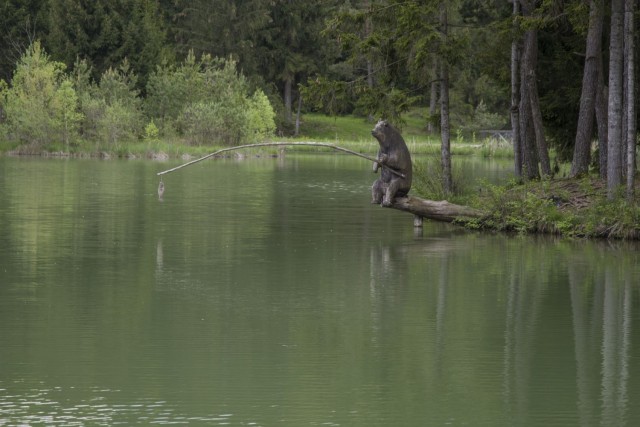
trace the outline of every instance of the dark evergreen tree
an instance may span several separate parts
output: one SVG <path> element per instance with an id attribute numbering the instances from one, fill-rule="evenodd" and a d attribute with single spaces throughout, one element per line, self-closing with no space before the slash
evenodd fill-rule
<path id="1" fill-rule="evenodd" d="M 272 19 L 270 15 L 271 1 L 265 0 L 176 0 L 171 2 L 166 0 L 162 2 L 165 13 L 168 18 L 169 36 L 175 46 L 176 52 L 180 58 L 185 58 L 191 50 L 197 56 L 204 54 L 209 54 L 215 57 L 227 58 L 231 57 L 238 62 L 240 67 L 247 76 L 257 77 L 260 61 L 256 39 L 263 29 Z"/>
<path id="2" fill-rule="evenodd" d="M 42 37 L 46 29 L 46 23 L 45 14 L 43 9 L 47 0 L 5 0 L 0 3 L 0 78 L 8 82 L 11 78 L 19 60 L 33 42 Z"/>
<path id="3" fill-rule="evenodd" d="M 289 0 L 279 0 L 272 2 L 270 10 L 270 21 L 258 34 L 256 42 L 256 53 L 260 61 L 259 68 L 260 74 L 277 86 L 282 96 L 284 107 L 284 118 L 287 126 L 291 126 L 293 122 L 292 107 L 298 84 L 305 81 L 309 75 L 324 71 L 327 52 L 327 41 L 323 35 L 325 20 L 334 3 L 330 1 L 322 2 L 301 2 Z"/>
<path id="4" fill-rule="evenodd" d="M 50 33 L 46 38 L 46 44 L 53 57 L 64 62 L 71 68 L 77 58 L 85 59 L 91 67 L 96 80 L 108 69 L 118 67 L 126 57 L 134 73 L 138 75 L 140 88 L 144 88 L 147 77 L 164 56 L 170 55 L 170 50 L 165 45 L 165 35 L 162 17 L 154 0 L 133 0 L 124 2 L 112 0 L 81 1 L 75 0 L 51 0 L 49 14 Z"/>

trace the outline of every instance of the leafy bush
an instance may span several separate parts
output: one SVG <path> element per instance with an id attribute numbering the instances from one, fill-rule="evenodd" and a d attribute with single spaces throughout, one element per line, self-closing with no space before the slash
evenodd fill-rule
<path id="1" fill-rule="evenodd" d="M 35 42 L 27 50 L 19 61 L 10 87 L 5 85 L 1 92 L 1 102 L 6 118 L 6 131 L 10 139 L 40 147 L 52 142 L 63 142 L 68 143 L 77 136 L 77 131 L 82 115 L 78 110 L 78 99 L 72 83 L 64 72 L 65 68 L 64 64 L 52 61 L 42 48 L 39 42 Z"/>
<path id="2" fill-rule="evenodd" d="M 138 92 L 135 88 L 136 76 L 129 68 L 129 64 L 125 61 L 117 70 L 110 68 L 104 72 L 98 85 L 93 87 L 92 98 L 98 101 L 97 105 L 102 108 L 95 114 L 97 135 L 101 141 L 113 144 L 123 141 L 131 141 L 141 135 L 143 123 L 142 102 Z"/>
<path id="3" fill-rule="evenodd" d="M 91 78 L 91 71 L 86 61 L 77 60 L 72 75 L 65 74 L 65 64 L 51 61 L 38 42 L 34 43 L 21 58 L 10 86 L 5 83 L 0 85 L 0 119 L 1 133 L 11 140 L 28 144 L 34 149 L 42 148 L 45 144 L 64 143 L 68 150 L 71 142 L 80 138 L 114 145 L 144 137 L 148 140 L 151 131 L 155 140 L 161 133 L 165 136 L 174 130 L 193 144 L 200 145 L 216 143 L 237 144 L 244 141 L 253 142 L 269 138 L 275 130 L 274 111 L 268 99 L 261 90 L 250 96 L 245 78 L 237 72 L 235 61 L 218 59 L 205 55 L 198 61 L 192 51 L 183 64 L 176 66 L 160 66 L 150 78 L 147 86 L 148 94 L 144 109 L 156 129 L 145 128 L 145 123 L 151 123 L 143 115 L 143 101 L 136 87 L 136 77 L 126 60 L 116 69 L 110 67 L 96 83 Z"/>
<path id="4" fill-rule="evenodd" d="M 100 81 L 96 83 L 91 80 L 90 70 L 85 61 L 77 61 L 74 68 L 73 81 L 78 94 L 80 108 L 84 118 L 82 122 L 81 131 L 84 138 L 110 144 L 116 144 L 123 141 L 132 141 L 143 134 L 143 124 L 142 101 L 135 87 L 137 78 L 131 70 L 126 60 L 116 69 L 110 68 L 101 75 Z"/>
<path id="5" fill-rule="evenodd" d="M 53 120 L 63 142 L 67 145 L 77 136 L 78 129 L 83 116 L 78 110 L 78 98 L 70 80 L 65 79 L 60 85 L 56 92 L 51 104 L 52 108 Z"/>
<path id="6" fill-rule="evenodd" d="M 176 67 L 164 65 L 160 67 L 150 76 L 147 88 L 146 111 L 148 115 L 159 123 L 161 132 L 165 134 L 174 128 L 192 144 L 199 145 L 216 143 L 237 144 L 243 141 L 254 141 L 266 138 L 272 134 L 275 129 L 273 109 L 264 93 L 258 91 L 252 97 L 248 96 L 248 85 L 244 77 L 236 72 L 236 63 L 231 60 L 224 60 L 203 55 L 199 61 L 191 51 L 184 63 Z"/>
<path id="7" fill-rule="evenodd" d="M 249 128 L 247 132 L 247 139 L 251 142 L 258 142 L 267 139 L 273 135 L 276 129 L 275 120 L 275 112 L 267 96 L 261 90 L 257 90 L 252 96 L 249 101 L 249 108 L 247 112 L 247 124 Z"/>
<path id="8" fill-rule="evenodd" d="M 159 131 L 158 127 L 155 124 L 153 120 L 152 120 L 145 126 L 144 139 L 145 141 L 150 142 L 156 142 L 158 141 Z"/>

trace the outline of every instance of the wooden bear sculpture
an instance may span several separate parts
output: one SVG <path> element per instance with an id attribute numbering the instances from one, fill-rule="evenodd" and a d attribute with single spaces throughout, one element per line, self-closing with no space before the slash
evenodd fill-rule
<path id="1" fill-rule="evenodd" d="M 377 157 L 378 163 L 374 163 L 373 168 L 374 174 L 383 165 L 380 177 L 373 183 L 372 190 L 372 203 L 384 206 L 391 206 L 395 197 L 407 195 L 411 187 L 412 179 L 412 163 L 409 151 L 404 140 L 398 131 L 390 125 L 387 121 L 381 120 L 376 125 L 372 131 L 372 135 L 376 138 L 380 146 Z M 403 175 L 404 177 L 394 174 L 389 168 Z"/>

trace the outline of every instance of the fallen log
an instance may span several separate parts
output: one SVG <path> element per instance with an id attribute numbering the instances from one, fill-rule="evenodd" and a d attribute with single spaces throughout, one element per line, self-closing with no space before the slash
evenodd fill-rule
<path id="1" fill-rule="evenodd" d="M 437 221 L 448 222 L 452 222 L 455 220 L 465 220 L 481 218 L 485 213 L 472 207 L 454 204 L 445 200 L 439 201 L 428 200 L 409 195 L 410 196 L 395 198 L 390 208 L 396 209 L 414 214 L 417 218 L 425 218 Z M 419 226 L 422 224 L 416 221 L 414 225 Z"/>

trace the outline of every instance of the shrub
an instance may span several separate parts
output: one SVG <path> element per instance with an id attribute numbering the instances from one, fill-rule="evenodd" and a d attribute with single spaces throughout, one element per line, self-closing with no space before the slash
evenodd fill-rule
<path id="1" fill-rule="evenodd" d="M 198 145 L 220 143 L 229 145 L 247 141 L 261 140 L 271 135 L 275 129 L 273 109 L 263 92 L 257 91 L 252 97 L 248 97 L 248 86 L 244 77 L 236 71 L 236 63 L 231 60 L 224 60 L 203 55 L 198 62 L 191 51 L 184 63 L 176 67 L 166 65 L 159 67 L 149 78 L 145 108 L 148 115 L 159 123 L 161 132 L 165 135 L 169 129 L 176 129 L 189 143 Z"/>
<path id="2" fill-rule="evenodd" d="M 273 135 L 276 129 L 275 120 L 275 113 L 267 96 L 261 90 L 257 90 L 250 99 L 248 112 L 247 123 L 249 128 L 247 138 L 251 142 L 258 142 L 267 139 Z"/>
<path id="3" fill-rule="evenodd" d="M 145 141 L 150 142 L 154 142 L 158 141 L 159 131 L 158 127 L 155 124 L 153 120 L 152 120 L 145 126 L 144 139 Z"/>
<path id="4" fill-rule="evenodd" d="M 77 130 L 82 116 L 78 110 L 78 99 L 72 83 L 64 72 L 65 68 L 64 64 L 52 61 L 42 48 L 39 42 L 35 42 L 27 50 L 19 61 L 10 87 L 5 87 L 2 91 L 2 104 L 6 119 L 7 133 L 11 139 L 41 147 L 45 144 L 58 141 L 68 143 L 77 136 Z"/>
<path id="5" fill-rule="evenodd" d="M 110 144 L 116 144 L 122 141 L 130 141 L 142 135 L 143 131 L 143 124 L 142 101 L 135 87 L 137 77 L 131 70 L 126 60 L 116 69 L 110 68 L 105 71 L 97 83 L 91 81 L 90 70 L 85 61 L 77 61 L 74 68 L 73 81 L 78 94 L 79 103 L 83 118 L 81 129 L 84 138 Z"/>
<path id="6" fill-rule="evenodd" d="M 95 113 L 97 136 L 101 141 L 113 144 L 123 141 L 130 141 L 141 135 L 143 122 L 142 103 L 138 92 L 135 88 L 136 76 L 130 69 L 126 61 L 117 69 L 110 68 L 102 74 L 98 87 L 94 86 L 92 92 L 92 99 L 99 101 L 94 105 L 99 108 Z"/>

